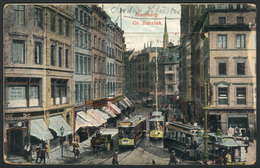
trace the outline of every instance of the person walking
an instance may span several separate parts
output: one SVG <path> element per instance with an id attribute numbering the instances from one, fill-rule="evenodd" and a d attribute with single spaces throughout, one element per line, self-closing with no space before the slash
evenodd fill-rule
<path id="1" fill-rule="evenodd" d="M 45 143 L 46 151 L 47 159 L 49 159 L 49 156 L 50 148 L 47 143 Z"/>
<path id="2" fill-rule="evenodd" d="M 170 155 L 170 158 L 169 165 L 176 165 L 177 161 L 175 155 L 175 151 L 172 151 Z"/>
<path id="3" fill-rule="evenodd" d="M 40 164 L 42 161 L 43 160 L 44 165 L 46 161 L 46 155 L 45 157 L 46 152 L 46 148 L 45 144 L 43 144 L 41 152 L 41 159 Z"/>
<path id="4" fill-rule="evenodd" d="M 119 164 L 118 161 L 118 152 L 117 149 L 114 153 L 112 161 L 113 166 L 114 165 L 118 165 Z"/>
<path id="5" fill-rule="evenodd" d="M 79 150 L 79 146 L 75 146 L 74 157 L 74 159 L 78 159 L 79 157 L 80 151 Z"/>
<path id="6" fill-rule="evenodd" d="M 27 154 L 27 161 L 30 162 L 32 161 L 32 148 L 30 144 L 27 146 L 27 152 L 26 150 Z"/>
<path id="7" fill-rule="evenodd" d="M 37 144 L 36 148 L 36 152 L 37 156 L 36 159 L 36 163 L 38 163 L 38 159 L 40 159 L 41 152 L 41 148 L 39 144 Z"/>

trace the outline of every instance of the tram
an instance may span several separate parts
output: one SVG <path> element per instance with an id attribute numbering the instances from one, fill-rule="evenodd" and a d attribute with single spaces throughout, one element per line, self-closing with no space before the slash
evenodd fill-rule
<path id="1" fill-rule="evenodd" d="M 158 111 L 154 111 L 153 113 L 152 111 L 151 118 L 149 120 L 149 139 L 152 140 L 159 140 L 163 139 L 164 135 L 164 115 L 163 117 L 162 112 Z"/>
<path id="2" fill-rule="evenodd" d="M 137 115 L 133 117 L 134 118 L 123 120 L 125 121 L 120 122 L 120 124 L 118 128 L 118 144 L 119 148 L 126 147 L 135 147 L 137 142 L 140 138 L 146 134 L 146 118 L 141 115 Z"/>
<path id="3" fill-rule="evenodd" d="M 200 127 L 182 123 L 177 121 L 172 121 L 174 122 L 167 122 L 165 127 L 165 131 L 164 142 L 163 141 L 164 148 L 168 148 L 169 150 L 170 151 L 175 150 L 176 154 L 177 155 L 181 157 L 187 157 L 191 159 L 198 159 L 200 158 L 200 154 L 197 149 L 202 143 L 203 145 L 203 128 Z"/>

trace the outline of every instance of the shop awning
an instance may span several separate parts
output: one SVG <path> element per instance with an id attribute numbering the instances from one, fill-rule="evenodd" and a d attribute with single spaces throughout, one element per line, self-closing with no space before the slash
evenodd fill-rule
<path id="1" fill-rule="evenodd" d="M 87 114 L 91 115 L 94 119 L 98 121 L 98 122 L 103 124 L 107 122 L 108 121 L 103 118 L 98 114 L 97 113 L 94 109 L 89 109 L 88 111 L 87 109 Z"/>
<path id="2" fill-rule="evenodd" d="M 76 119 L 75 130 L 77 131 L 79 128 L 84 127 L 93 127 L 93 125 L 89 122 L 85 120 L 78 115 L 77 115 Z"/>
<path id="3" fill-rule="evenodd" d="M 101 126 L 103 123 L 100 122 L 94 118 L 90 115 L 82 111 L 80 112 L 79 112 L 76 114 L 84 120 L 90 123 L 91 123 L 92 126 L 97 127 Z"/>
<path id="4" fill-rule="evenodd" d="M 121 114 L 121 110 L 114 104 L 110 102 L 108 102 L 108 107 L 113 109 L 117 114 Z M 110 110 L 111 110 L 111 109 L 110 108 Z"/>
<path id="5" fill-rule="evenodd" d="M 50 117 L 50 121 L 49 128 L 54 130 L 57 134 L 57 136 L 61 136 L 61 133 L 60 130 L 62 126 L 64 128 L 64 132 L 63 136 L 65 136 L 70 134 L 74 131 L 73 130 L 67 123 L 63 118 L 61 115 L 56 115 L 58 116 L 54 116 Z"/>
<path id="6" fill-rule="evenodd" d="M 120 104 L 123 108 L 127 109 L 127 105 L 126 105 L 121 101 L 119 101 L 119 106 Z"/>
<path id="7" fill-rule="evenodd" d="M 112 118 L 105 112 L 103 112 L 98 109 L 93 110 L 104 119 L 107 120 L 110 118 Z"/>
<path id="8" fill-rule="evenodd" d="M 121 100 L 129 107 L 131 107 L 131 104 L 125 99 Z"/>
<path id="9" fill-rule="evenodd" d="M 108 114 L 112 117 L 113 117 L 113 118 L 117 116 L 110 110 L 110 109 L 106 107 L 102 107 L 102 111 L 106 112 Z"/>
<path id="10" fill-rule="evenodd" d="M 133 105 L 133 103 L 126 97 L 125 96 L 125 100 L 130 103 L 130 105 L 134 106 Z"/>
<path id="11" fill-rule="evenodd" d="M 30 135 L 35 137 L 39 139 L 44 141 L 49 140 L 54 138 L 53 136 L 47 127 L 44 120 L 42 119 L 32 119 L 34 120 L 30 120 Z"/>

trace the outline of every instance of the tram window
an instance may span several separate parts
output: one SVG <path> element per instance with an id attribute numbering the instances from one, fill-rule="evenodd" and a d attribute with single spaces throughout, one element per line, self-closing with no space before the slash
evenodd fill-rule
<path id="1" fill-rule="evenodd" d="M 186 144 L 189 144 L 190 146 L 191 142 L 191 137 L 186 137 Z"/>
<path id="2" fill-rule="evenodd" d="M 130 128 L 129 138 L 134 138 L 134 128 Z"/>

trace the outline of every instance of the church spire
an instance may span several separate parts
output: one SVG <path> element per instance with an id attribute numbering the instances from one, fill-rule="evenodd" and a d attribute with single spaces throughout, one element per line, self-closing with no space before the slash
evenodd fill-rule
<path id="1" fill-rule="evenodd" d="M 167 48 L 168 42 L 168 36 L 167 29 L 166 16 L 165 18 L 165 25 L 164 29 L 163 42 L 163 48 Z"/>

